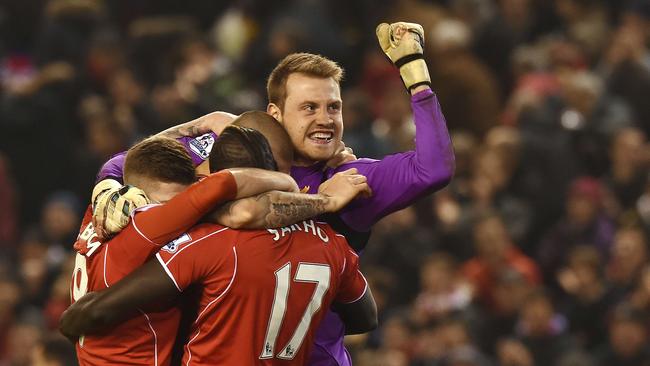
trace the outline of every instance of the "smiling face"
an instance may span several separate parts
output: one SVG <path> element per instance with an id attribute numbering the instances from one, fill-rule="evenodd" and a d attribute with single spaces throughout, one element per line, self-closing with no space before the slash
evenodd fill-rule
<path id="1" fill-rule="evenodd" d="M 266 110 L 284 126 L 290 137 L 295 150 L 294 164 L 304 166 L 312 165 L 317 162 L 329 160 L 335 153 L 341 141 L 343 132 L 342 109 L 342 103 L 339 84 L 332 78 L 323 78 L 311 76 L 301 73 L 293 73 L 287 78 L 286 87 L 286 97 L 283 108 L 271 103 Z"/>

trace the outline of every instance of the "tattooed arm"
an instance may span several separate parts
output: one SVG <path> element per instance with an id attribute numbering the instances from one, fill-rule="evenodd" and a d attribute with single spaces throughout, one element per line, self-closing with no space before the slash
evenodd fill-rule
<path id="1" fill-rule="evenodd" d="M 231 202 L 221 207 L 208 217 L 208 221 L 214 222 L 237 229 L 248 229 L 273 228 L 287 226 L 325 213 L 338 211 L 360 194 L 371 194 L 364 176 L 357 174 L 356 169 L 351 169 L 344 172 L 338 173 L 321 185 L 318 194 L 308 194 L 274 191 L 267 192 L 260 195 Z"/>
<path id="2" fill-rule="evenodd" d="M 275 191 L 271 191 L 254 197 L 233 201 L 221 207 L 208 217 L 208 221 L 214 222 L 237 229 L 247 229 L 270 228 L 287 226 L 331 211 L 331 201 L 328 197 L 318 194 L 313 195 Z"/>
<path id="3" fill-rule="evenodd" d="M 222 130 L 232 122 L 237 116 L 226 112 L 214 112 L 193 120 L 170 128 L 159 133 L 157 135 L 176 139 L 184 137 L 195 137 L 210 132 L 217 134 L 220 134 Z"/>

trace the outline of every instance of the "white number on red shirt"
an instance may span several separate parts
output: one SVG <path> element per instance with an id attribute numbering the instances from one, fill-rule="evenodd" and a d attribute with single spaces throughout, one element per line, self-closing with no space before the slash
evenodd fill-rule
<path id="1" fill-rule="evenodd" d="M 313 315 L 319 310 L 322 304 L 322 300 L 328 289 L 330 284 L 330 266 L 323 264 L 317 264 L 299 263 L 294 280 L 296 282 L 310 282 L 316 284 L 312 297 L 298 325 L 289 341 L 275 357 L 287 360 L 292 360 L 297 353 L 309 329 Z M 276 284 L 274 299 L 268 324 L 263 348 L 259 359 L 274 358 L 275 343 L 281 327 L 286 309 L 290 283 L 291 264 L 287 263 L 275 272 Z"/>

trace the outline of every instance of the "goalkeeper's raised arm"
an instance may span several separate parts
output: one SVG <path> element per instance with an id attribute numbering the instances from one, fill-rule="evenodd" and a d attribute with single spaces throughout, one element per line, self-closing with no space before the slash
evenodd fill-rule
<path id="1" fill-rule="evenodd" d="M 358 168 L 359 173 L 366 176 L 373 193 L 372 197 L 357 201 L 341 212 L 341 218 L 351 228 L 358 231 L 366 231 L 381 218 L 413 203 L 420 197 L 442 188 L 451 180 L 455 167 L 454 154 L 445 119 L 436 96 L 431 88 L 431 83 L 426 63 L 423 56 L 424 32 L 419 24 L 400 22 L 391 24 L 381 23 L 376 30 L 379 45 L 390 61 L 398 67 L 405 86 L 411 95 L 411 102 L 416 130 L 415 150 L 391 155 L 381 160 L 362 159 L 343 165 L 336 169 L 331 170 L 329 174 L 352 167 Z"/>

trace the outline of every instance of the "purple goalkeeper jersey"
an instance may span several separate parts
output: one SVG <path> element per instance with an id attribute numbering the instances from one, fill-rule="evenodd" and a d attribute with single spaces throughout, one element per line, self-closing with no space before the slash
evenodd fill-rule
<path id="1" fill-rule="evenodd" d="M 320 184 L 336 173 L 351 168 L 357 168 L 359 173 L 366 176 L 373 193 L 372 197 L 355 200 L 339 212 L 340 220 L 350 229 L 360 232 L 367 232 L 378 220 L 391 213 L 411 205 L 419 198 L 443 187 L 450 181 L 454 170 L 454 153 L 445 120 L 436 97 L 431 90 L 427 89 L 418 93 L 411 97 L 412 107 L 416 129 L 415 150 L 386 156 L 382 160 L 362 159 L 344 164 L 334 169 L 323 170 L 324 162 L 308 167 L 293 167 L 291 173 L 301 188 L 307 186 L 309 193 L 316 193 Z M 309 366 L 351 366 L 351 359 L 343 344 L 345 329 L 344 325 L 337 314 L 328 309 L 328 313 L 318 328 Z"/>
<path id="2" fill-rule="evenodd" d="M 307 167 L 292 167 L 291 174 L 301 188 L 309 186 L 308 193 L 316 193 L 320 184 L 336 173 L 351 168 L 357 168 L 360 174 L 365 175 L 373 192 L 372 197 L 353 201 L 340 212 L 338 217 L 349 229 L 359 232 L 368 232 L 373 224 L 385 216 L 410 205 L 419 198 L 443 187 L 450 181 L 454 170 L 454 155 L 445 120 L 436 97 L 432 90 L 428 89 L 411 96 L 411 102 L 416 129 L 415 150 L 387 156 L 380 160 L 362 159 L 347 163 L 334 169 L 323 169 L 325 163 L 320 163 Z M 345 328 L 337 314 L 329 309 L 317 332 L 309 366 L 351 366 L 351 359 L 343 344 Z M 197 165 L 204 160 L 209 152 L 216 136 L 211 134 L 212 140 L 204 135 L 194 139 L 186 138 L 181 140 Z M 121 180 L 125 152 L 115 156 L 105 164 L 98 176 L 98 181 L 107 177 Z M 198 148 L 205 145 L 203 150 Z"/>
<path id="3" fill-rule="evenodd" d="M 211 132 L 195 137 L 183 137 L 176 140 L 182 143 L 192 159 L 195 166 L 198 166 L 208 158 L 214 143 L 217 137 L 216 133 Z M 112 156 L 101 168 L 96 178 L 96 183 L 104 179 L 114 179 L 123 184 L 123 169 L 127 151 Z"/>

